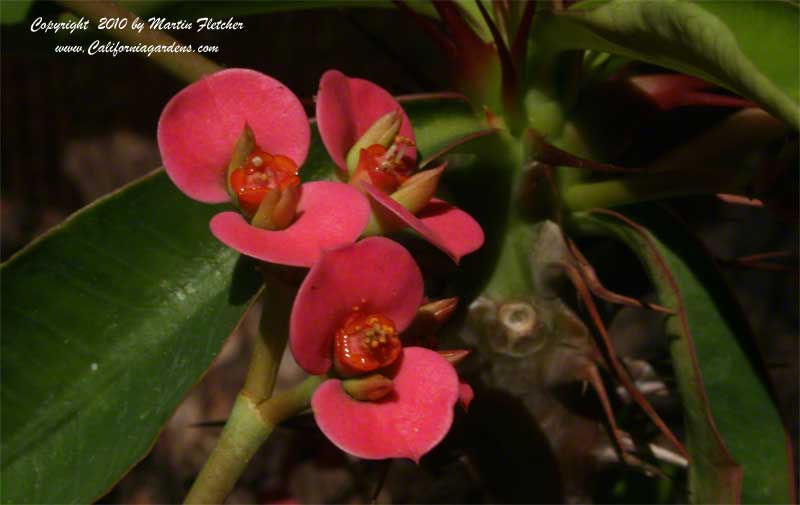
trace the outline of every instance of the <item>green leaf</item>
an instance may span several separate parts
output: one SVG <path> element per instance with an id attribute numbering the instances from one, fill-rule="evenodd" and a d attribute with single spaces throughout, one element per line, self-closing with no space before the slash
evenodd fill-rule
<path id="1" fill-rule="evenodd" d="M 220 208 L 191 201 L 177 190 L 162 170 L 86 208 L 2 266 L 2 403 L 2 499 L 4 503 L 90 503 L 115 483 L 153 444 L 161 428 L 216 355 L 257 292 L 260 281 L 250 261 L 241 261 L 238 254 L 219 243 L 208 230 L 208 221 Z"/>
<path id="2" fill-rule="evenodd" d="M 600 0 L 579 3 L 574 9 L 543 18 L 535 34 L 540 42 L 552 46 L 554 50 L 589 49 L 618 54 L 676 70 L 705 79 L 758 103 L 796 128 L 800 127 L 800 36 L 800 7 L 795 2 L 746 0 L 691 2 L 684 0 L 640 1 Z"/>
<path id="3" fill-rule="evenodd" d="M 674 217 L 657 208 L 639 206 L 623 208 L 624 214 L 636 222 L 626 223 L 609 213 L 578 214 L 577 224 L 617 237 L 629 245 L 639 256 L 655 286 L 659 303 L 677 311 L 676 315 L 667 317 L 665 322 L 675 371 L 684 407 L 688 447 L 692 460 L 689 476 L 691 502 L 696 503 L 787 503 L 792 501 L 793 479 L 786 434 L 768 386 L 766 377 L 746 319 L 711 257 Z"/>
<path id="4" fill-rule="evenodd" d="M 26 17 L 33 3 L 33 0 L 7 0 L 0 3 L 0 24 L 15 24 L 23 21 Z"/>

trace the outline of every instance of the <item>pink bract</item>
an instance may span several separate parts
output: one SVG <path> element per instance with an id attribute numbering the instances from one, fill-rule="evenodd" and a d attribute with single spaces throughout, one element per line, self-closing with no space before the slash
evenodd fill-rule
<path id="1" fill-rule="evenodd" d="M 372 185 L 364 183 L 363 185 L 371 199 L 401 222 L 410 227 L 428 241 L 444 252 L 458 263 L 463 256 L 476 250 L 482 246 L 484 241 L 484 235 L 481 227 L 469 214 L 443 200 L 433 199 L 415 216 L 395 200 Z"/>
<path id="2" fill-rule="evenodd" d="M 319 387 L 312 398 L 312 407 L 316 421 L 321 430 L 333 443 L 346 452 L 365 459 L 408 458 L 418 462 L 421 457 L 439 443 L 449 431 L 453 418 L 453 408 L 459 397 L 459 382 L 454 367 L 434 351 L 417 347 L 404 348 L 400 364 L 393 378 L 395 391 L 382 400 L 375 402 L 362 402 L 353 399 L 343 390 L 340 380 L 328 380 Z"/>
<path id="3" fill-rule="evenodd" d="M 336 70 L 329 70 L 323 74 L 316 100 L 316 117 L 321 137 L 326 148 L 331 157 L 340 169 L 347 172 L 346 157 L 349 151 L 372 124 L 381 117 L 390 112 L 399 110 L 403 117 L 399 134 L 410 139 L 415 140 L 411 123 L 400 105 L 386 90 L 367 80 L 351 78 Z M 416 161 L 416 149 L 409 149 L 405 155 L 412 161 Z"/>
<path id="4" fill-rule="evenodd" d="M 412 321 L 423 298 L 423 282 L 421 273 L 411 255 L 399 244 L 381 237 L 373 237 L 324 253 L 311 269 L 300 288 L 293 306 L 290 321 L 290 344 L 293 355 L 300 366 L 309 373 L 316 374 L 326 373 L 332 364 L 333 343 L 334 335 L 357 306 L 366 313 L 377 312 L 392 320 L 398 333 L 404 331 Z"/>
<path id="5" fill-rule="evenodd" d="M 275 231 L 266 230 L 252 226 L 237 212 L 223 212 L 213 217 L 210 224 L 212 233 L 223 243 L 243 254 L 268 262 L 296 266 L 309 267 L 317 261 L 322 251 L 354 242 L 360 235 L 369 220 L 369 205 L 365 197 L 353 187 L 342 183 L 319 181 L 301 185 L 296 220 L 286 229 Z"/>
<path id="6" fill-rule="evenodd" d="M 171 99 L 160 115 L 157 135 L 162 161 L 169 176 L 179 189 L 193 199 L 209 203 L 221 203 L 230 199 L 226 189 L 225 175 L 235 143 L 241 134 L 246 122 L 252 128 L 257 145 L 270 154 L 279 154 L 289 157 L 300 167 L 305 160 L 310 142 L 310 127 L 303 106 L 295 95 L 279 81 L 253 70 L 236 68 L 219 71 L 186 87 Z"/>
<path id="7" fill-rule="evenodd" d="M 464 382 L 460 382 L 459 387 L 459 394 L 458 401 L 464 410 L 468 410 L 471 403 L 474 398 L 474 391 L 472 387 L 468 384 Z"/>

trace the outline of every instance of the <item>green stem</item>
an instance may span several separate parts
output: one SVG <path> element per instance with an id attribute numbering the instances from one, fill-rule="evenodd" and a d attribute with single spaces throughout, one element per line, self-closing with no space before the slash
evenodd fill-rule
<path id="1" fill-rule="evenodd" d="M 727 193 L 744 193 L 745 187 L 752 175 L 751 170 L 740 170 L 736 172 L 729 170 L 724 170 L 702 173 L 682 171 L 640 175 L 602 182 L 577 184 L 568 188 L 563 197 L 566 207 L 575 212 L 596 208 L 612 208 L 628 204 L 665 199 L 672 197 L 696 194 Z"/>
<path id="2" fill-rule="evenodd" d="M 485 294 L 498 299 L 507 299 L 524 296 L 530 291 L 532 275 L 530 270 L 529 251 L 532 241 L 531 229 L 528 222 L 535 218 L 531 214 L 532 203 L 538 203 L 543 194 L 548 192 L 546 180 L 537 180 L 535 184 L 529 184 L 530 169 L 526 168 L 531 164 L 532 142 L 531 132 L 526 131 L 521 143 L 515 143 L 506 137 L 504 156 L 495 156 L 495 160 L 502 160 L 511 167 L 509 182 L 510 204 L 505 210 L 500 239 L 499 255 L 494 262 L 494 269 L 484 289 Z M 544 191 L 530 192 L 526 186 L 532 186 Z"/>
<path id="3" fill-rule="evenodd" d="M 258 405 L 242 394 L 238 396 L 232 412 L 220 437 L 209 458 L 198 476 L 185 500 L 186 504 L 218 504 L 223 502 L 236 483 L 251 458 L 265 440 L 269 437 L 276 425 L 308 408 L 312 394 L 325 378 L 313 376 L 293 388 L 285 391 Z"/>
<path id="4" fill-rule="evenodd" d="M 530 224 L 516 216 L 511 216 L 507 224 L 504 238 L 494 270 L 484 289 L 485 294 L 496 299 L 506 300 L 523 297 L 532 291 L 532 275 L 529 253 L 533 240 Z"/>
<path id="5" fill-rule="evenodd" d="M 132 28 L 133 21 L 138 18 L 133 13 L 107 0 L 100 1 L 56 0 L 76 14 L 83 16 L 96 23 L 102 18 L 125 18 L 129 20 L 125 29 L 112 28 L 106 31 L 124 43 L 135 44 L 170 46 L 174 44 L 185 46 L 171 36 L 161 31 L 150 30 L 146 25 L 139 31 Z M 155 62 L 179 78 L 187 82 L 194 82 L 203 76 L 221 70 L 220 66 L 201 55 L 194 52 L 181 53 L 177 52 L 153 52 L 150 58 Z"/>
<path id="6" fill-rule="evenodd" d="M 282 276 L 269 265 L 265 265 L 262 271 L 266 285 L 263 300 L 262 314 L 259 326 L 259 333 L 254 342 L 251 359 L 245 383 L 240 393 L 257 403 L 267 399 L 271 396 L 276 381 L 281 359 L 287 343 L 290 312 L 298 288 L 296 284 Z"/>
<path id="7" fill-rule="evenodd" d="M 249 461 L 277 424 L 307 408 L 312 394 L 321 381 L 321 377 L 312 377 L 295 387 L 272 397 L 281 360 L 287 341 L 290 312 L 298 287 L 291 270 L 265 264 L 260 268 L 265 282 L 259 333 L 255 339 L 246 380 L 218 442 L 186 498 L 186 503 L 221 503 L 233 487 Z"/>

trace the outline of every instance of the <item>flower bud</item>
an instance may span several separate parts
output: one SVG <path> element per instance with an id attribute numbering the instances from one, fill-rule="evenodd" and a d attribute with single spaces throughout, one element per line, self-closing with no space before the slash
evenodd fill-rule
<path id="1" fill-rule="evenodd" d="M 391 194 L 392 198 L 398 202 L 414 215 L 427 205 L 435 193 L 441 176 L 447 164 L 443 164 L 438 167 L 416 173 L 401 185 L 399 189 Z"/>
<path id="2" fill-rule="evenodd" d="M 269 230 L 279 230 L 284 229 L 290 225 L 294 219 L 299 199 L 299 191 L 297 186 L 288 186 L 283 189 L 277 188 L 269 190 L 260 203 L 257 211 L 250 222 L 253 226 Z"/>
<path id="3" fill-rule="evenodd" d="M 437 327 L 449 320 L 458 305 L 458 297 L 451 297 L 453 298 L 440 299 L 423 305 L 418 309 L 418 314 L 426 313 L 432 315 L 437 323 Z"/>
<path id="4" fill-rule="evenodd" d="M 441 356 L 449 362 L 454 366 L 462 362 L 472 351 L 465 349 L 455 349 L 453 350 L 440 350 L 436 352 Z"/>
<path id="5" fill-rule="evenodd" d="M 393 381 L 385 376 L 378 374 L 374 374 L 365 377 L 348 379 L 341 382 L 345 391 L 353 398 L 360 401 L 376 401 L 385 397 L 389 394 L 394 391 Z"/>
<path id="6" fill-rule="evenodd" d="M 346 162 L 350 175 L 354 172 L 358 165 L 361 151 L 373 145 L 378 144 L 388 148 L 393 142 L 400 128 L 402 120 L 402 115 L 396 110 L 386 114 L 373 123 L 349 151 L 346 158 Z"/>
<path id="7" fill-rule="evenodd" d="M 458 302 L 458 298 L 448 298 L 431 302 L 421 306 L 418 310 L 410 325 L 403 334 L 404 341 L 409 345 L 415 345 L 411 343 L 429 344 L 437 330 L 451 317 L 457 306 Z"/>
<path id="8" fill-rule="evenodd" d="M 238 205 L 237 196 L 231 185 L 231 176 L 232 172 L 242 166 L 255 147 L 255 139 L 254 134 L 249 124 L 245 122 L 244 129 L 237 140 L 232 153 L 230 161 L 227 168 L 226 179 L 227 190 L 233 202 Z"/>

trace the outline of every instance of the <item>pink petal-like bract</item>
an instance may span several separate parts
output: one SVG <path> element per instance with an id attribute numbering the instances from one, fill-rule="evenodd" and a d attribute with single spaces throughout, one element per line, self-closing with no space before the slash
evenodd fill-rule
<path id="1" fill-rule="evenodd" d="M 474 390 L 469 384 L 464 382 L 460 382 L 459 387 L 459 396 L 458 401 L 462 408 L 466 411 L 474 398 Z"/>
<path id="2" fill-rule="evenodd" d="M 456 263 L 462 257 L 477 250 L 483 245 L 485 237 L 481 226 L 470 214 L 443 200 L 433 198 L 424 208 L 417 213 L 416 217 L 430 229 L 438 233 L 444 240 L 447 248 L 456 256 Z"/>
<path id="3" fill-rule="evenodd" d="M 207 76 L 185 88 L 172 98 L 161 113 L 158 125 L 157 137 L 163 164 L 169 176 L 179 189 L 193 199 L 209 203 L 221 203 L 230 199 L 226 189 L 225 175 L 236 141 L 242 133 L 246 121 L 252 127 L 258 147 L 271 154 L 288 156 L 299 168 L 305 160 L 310 143 L 310 126 L 302 104 L 292 92 L 277 80 L 256 71 L 247 69 L 226 69 Z"/>
<path id="4" fill-rule="evenodd" d="M 443 439 L 451 427 L 454 407 L 459 397 L 459 382 L 454 367 L 434 351 L 417 347 L 403 348 L 402 360 L 394 379 L 394 392 L 378 402 L 364 402 L 355 400 L 344 391 L 339 380 L 327 380 L 315 392 L 311 402 L 316 422 L 323 433 L 343 451 L 364 459 L 408 458 L 416 462 Z"/>
<path id="5" fill-rule="evenodd" d="M 350 78 L 336 70 L 329 70 L 323 74 L 316 99 L 316 117 L 321 138 L 330 156 L 341 169 L 346 171 L 346 157 L 349 151 L 372 124 L 381 117 L 390 112 L 399 110 L 403 118 L 400 129 L 399 135 L 415 140 L 411 123 L 399 103 L 384 89 L 369 81 L 356 78 Z M 405 156 L 411 161 L 416 161 L 416 149 L 408 149 Z"/>
<path id="6" fill-rule="evenodd" d="M 409 252 L 397 243 L 383 237 L 373 237 L 323 254 L 310 270 L 299 290 L 293 306 L 290 321 L 290 346 L 297 363 L 306 371 L 313 374 L 325 373 L 331 367 L 334 335 L 357 306 L 366 313 L 379 313 L 391 319 L 399 333 L 405 330 L 415 316 L 423 297 L 423 282 L 421 272 Z"/>
<path id="7" fill-rule="evenodd" d="M 443 200 L 433 199 L 415 216 L 388 195 L 372 185 L 364 183 L 363 185 L 371 199 L 388 211 L 458 263 L 463 256 L 476 250 L 482 246 L 484 241 L 484 234 L 479 224 L 467 213 Z"/>
<path id="8" fill-rule="evenodd" d="M 301 184 L 296 220 L 285 229 L 274 231 L 253 227 L 237 212 L 223 212 L 213 217 L 210 224 L 212 233 L 223 243 L 243 254 L 268 262 L 294 266 L 309 267 L 317 261 L 322 251 L 352 243 L 358 238 L 368 222 L 370 210 L 367 200 L 359 191 L 347 184 L 326 181 Z"/>

